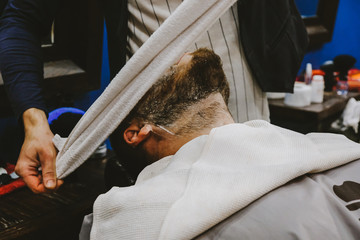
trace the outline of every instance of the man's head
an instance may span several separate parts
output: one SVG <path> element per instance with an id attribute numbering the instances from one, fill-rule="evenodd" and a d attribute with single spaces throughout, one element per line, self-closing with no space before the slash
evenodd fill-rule
<path id="1" fill-rule="evenodd" d="M 223 71 L 220 57 L 210 50 L 202 48 L 192 53 L 188 53 L 183 56 L 178 63 L 173 65 L 152 87 L 143 97 L 123 122 L 123 135 L 126 143 L 139 151 L 143 151 L 150 162 L 155 161 L 165 156 L 173 154 L 185 143 L 198 136 L 209 133 L 212 128 L 229 123 L 233 121 L 227 108 L 227 104 L 229 96 L 229 86 Z"/>

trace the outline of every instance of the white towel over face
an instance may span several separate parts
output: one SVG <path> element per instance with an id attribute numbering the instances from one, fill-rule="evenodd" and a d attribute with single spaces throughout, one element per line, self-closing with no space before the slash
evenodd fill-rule
<path id="1" fill-rule="evenodd" d="M 185 0 L 176 10 L 144 44 L 133 56 L 112 81 L 103 93 L 89 109 L 78 123 L 71 133 L 63 146 L 59 151 L 57 158 L 57 173 L 59 178 L 64 178 L 84 162 L 92 153 L 116 128 L 141 98 L 153 84 L 163 73 L 163 72 L 179 58 L 191 43 L 210 27 L 225 11 L 233 5 L 236 0 Z"/>

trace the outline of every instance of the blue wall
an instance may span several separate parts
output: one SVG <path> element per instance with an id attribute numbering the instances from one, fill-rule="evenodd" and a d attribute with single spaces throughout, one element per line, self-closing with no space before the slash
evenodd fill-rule
<path id="1" fill-rule="evenodd" d="M 302 64 L 301 69 L 305 68 L 306 63 L 312 63 L 314 69 L 318 69 L 321 65 L 321 64 L 327 60 L 332 60 L 336 56 L 342 54 L 348 54 L 354 56 L 357 60 L 355 67 L 360 68 L 360 0 L 340 0 L 338 10 L 335 26 L 333 34 L 332 41 L 323 45 L 321 48 L 311 51 L 307 53 Z M 302 2 L 302 0 L 299 1 L 299 9 Z"/>

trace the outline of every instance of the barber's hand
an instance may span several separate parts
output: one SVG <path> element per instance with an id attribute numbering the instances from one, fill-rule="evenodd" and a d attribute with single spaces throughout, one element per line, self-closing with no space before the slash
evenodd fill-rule
<path id="1" fill-rule="evenodd" d="M 25 134 L 25 138 L 15 169 L 16 173 L 23 178 L 24 181 L 33 192 L 38 193 L 48 192 L 57 189 L 63 182 L 62 180 L 58 180 L 56 174 L 56 150 L 52 140 L 53 136 L 54 136 L 49 127 L 45 113 L 41 110 L 33 108 L 30 108 L 23 113 L 23 117 Z M 38 170 L 41 165 L 41 172 Z"/>

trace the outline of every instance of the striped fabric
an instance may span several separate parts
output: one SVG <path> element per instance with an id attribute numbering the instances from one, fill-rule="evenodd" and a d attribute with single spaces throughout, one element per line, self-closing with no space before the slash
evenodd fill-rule
<path id="1" fill-rule="evenodd" d="M 188 51 L 193 51 L 201 47 L 206 47 L 211 49 L 219 55 L 223 62 L 224 70 L 230 85 L 230 90 L 229 109 L 236 122 L 244 122 L 249 120 L 260 119 L 269 121 L 269 112 L 266 94 L 260 88 L 253 78 L 239 43 L 239 34 L 237 10 L 237 4 L 235 4 L 204 34 L 191 46 L 189 47 Z M 128 25 L 129 29 L 128 46 L 128 57 L 130 57 L 170 15 L 181 4 L 182 0 L 128 0 L 129 16 Z"/>

